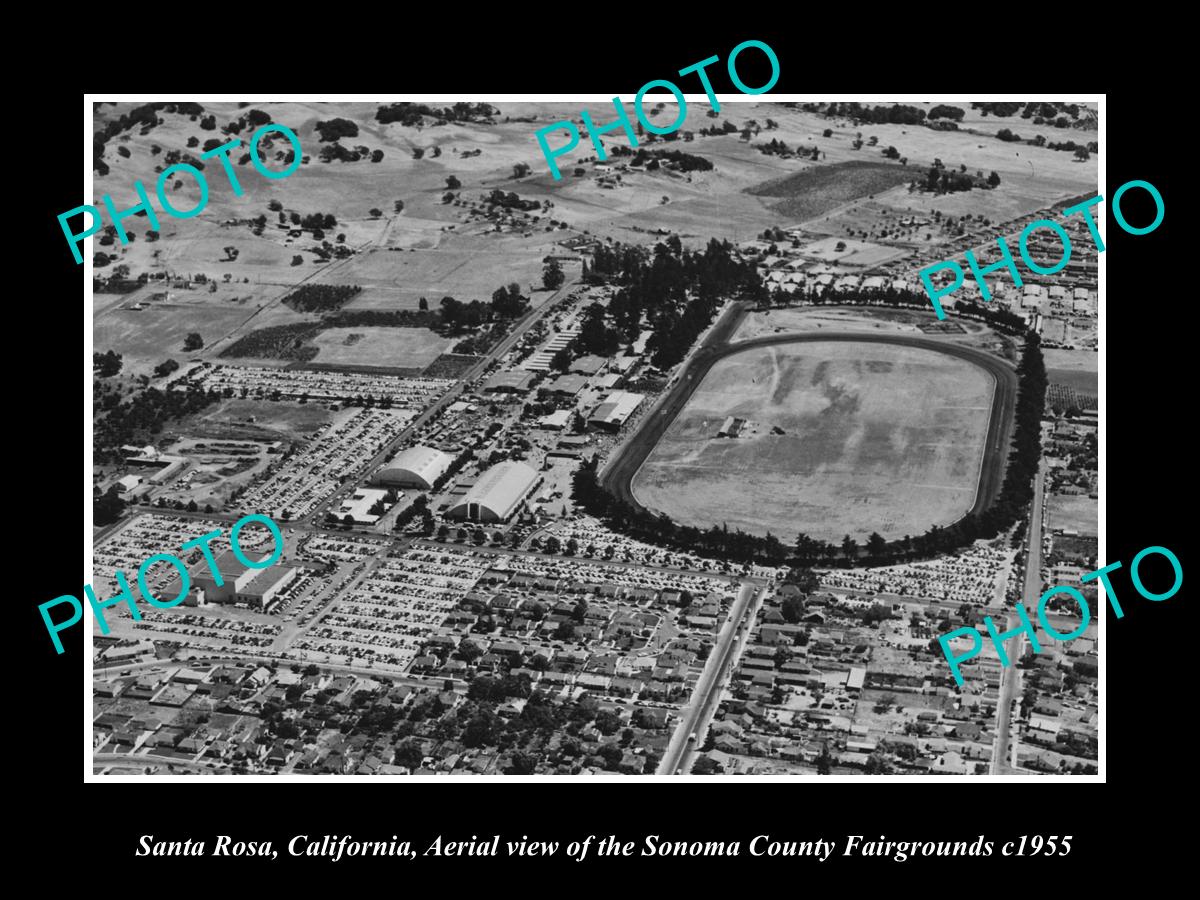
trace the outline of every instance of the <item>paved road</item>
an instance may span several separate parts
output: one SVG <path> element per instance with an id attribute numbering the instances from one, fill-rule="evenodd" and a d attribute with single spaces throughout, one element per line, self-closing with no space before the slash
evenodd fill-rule
<path id="1" fill-rule="evenodd" d="M 1007 643 L 1006 651 L 1014 664 L 1003 668 L 997 715 L 997 732 L 991 765 L 991 775 L 1012 774 L 1015 768 L 1017 738 L 1012 735 L 1011 720 L 1014 701 L 1019 695 L 1021 675 L 1015 664 L 1023 656 L 1026 637 L 1023 631 L 1016 638 L 1016 647 L 1011 638 Z M 1036 478 L 1028 532 L 1025 576 L 1020 597 L 1035 624 L 1036 603 L 1042 592 L 1042 526 L 1044 470 L 1040 467 Z M 1019 619 L 1014 614 L 1007 616 L 1006 631 L 1020 625 Z"/>
<path id="2" fill-rule="evenodd" d="M 658 774 L 674 774 L 677 770 L 688 771 L 718 704 L 722 682 L 735 656 L 734 650 L 748 638 L 756 597 L 761 597 L 764 590 L 753 583 L 745 582 L 731 612 L 724 631 L 720 636 L 697 683 L 691 702 L 684 713 L 683 719 L 674 733 L 658 769 Z M 697 737 L 695 742 L 689 742 L 688 737 L 694 733 Z M 739 627 L 745 621 L 745 631 L 739 635 Z"/>
<path id="3" fill-rule="evenodd" d="M 307 624 L 301 626 L 298 619 L 284 624 L 270 647 L 271 652 L 282 652 L 288 648 L 296 638 L 302 635 L 307 636 L 308 631 L 316 627 L 323 617 L 338 601 L 350 596 L 360 583 L 372 573 L 379 564 L 388 547 L 383 547 L 380 552 L 369 558 L 361 566 L 361 570 L 348 581 L 343 582 L 341 587 L 330 590 L 327 597 L 314 603 L 310 599 L 309 604 L 312 608 L 306 613 Z M 345 578 L 345 572 L 339 568 L 334 577 Z M 349 571 L 353 571 L 354 566 L 350 566 Z"/>
<path id="4" fill-rule="evenodd" d="M 736 325 L 736 317 L 718 325 L 686 364 L 674 386 L 668 390 L 659 404 L 643 421 L 637 432 L 613 456 L 600 476 L 602 485 L 624 501 L 637 508 L 643 508 L 632 493 L 631 484 L 638 470 L 714 363 L 729 355 L 764 346 L 819 341 L 890 343 L 940 352 L 972 362 L 993 376 L 996 384 L 976 498 L 970 512 L 977 514 L 991 505 L 1001 490 L 1006 448 L 1010 442 L 1017 383 L 1016 370 L 1001 359 L 983 351 L 934 339 L 895 335 L 864 334 L 856 332 L 774 335 L 728 344 L 727 340 Z"/>
<path id="5" fill-rule="evenodd" d="M 224 763 L 213 759 L 215 766 L 211 768 L 205 763 L 170 757 L 163 757 L 152 755 L 148 755 L 120 753 L 103 753 L 93 754 L 92 767 L 117 766 L 138 768 L 157 765 L 162 766 L 171 766 L 177 769 L 187 769 L 199 772 L 207 772 L 211 774 L 229 767 Z"/>

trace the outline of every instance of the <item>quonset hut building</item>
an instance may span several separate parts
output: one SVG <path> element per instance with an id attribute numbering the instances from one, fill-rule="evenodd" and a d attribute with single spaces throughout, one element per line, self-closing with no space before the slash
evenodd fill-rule
<path id="1" fill-rule="evenodd" d="M 447 471 L 453 461 L 453 457 L 439 450 L 423 445 L 416 445 L 403 451 L 390 463 L 378 472 L 376 476 L 377 483 L 388 486 L 411 486 L 423 490 L 430 490 L 435 482 Z"/>
<path id="2" fill-rule="evenodd" d="M 464 496 L 447 510 L 446 517 L 482 522 L 502 522 L 508 520 L 541 480 L 538 472 L 521 462 L 509 460 L 499 463 L 486 471 Z"/>

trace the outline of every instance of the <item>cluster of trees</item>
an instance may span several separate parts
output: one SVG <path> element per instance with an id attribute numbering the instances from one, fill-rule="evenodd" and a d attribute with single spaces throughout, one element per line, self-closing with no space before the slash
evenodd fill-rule
<path id="1" fill-rule="evenodd" d="M 205 111 L 201 104 L 186 102 L 152 102 L 134 108 L 109 122 L 93 136 L 93 168 L 101 175 L 108 174 L 109 168 L 103 161 L 106 144 L 113 138 L 122 133 L 135 127 L 140 127 L 145 134 L 159 123 L 158 112 L 177 113 L 190 116 L 194 119 Z"/>
<path id="2" fill-rule="evenodd" d="M 99 497 L 95 498 L 93 505 L 94 524 L 101 526 L 106 525 L 118 520 L 123 515 L 126 504 L 114 485 L 109 490 Z"/>
<path id="3" fill-rule="evenodd" d="M 261 739 L 268 744 L 285 737 L 298 738 L 309 734 L 309 727 L 340 727 L 347 734 L 387 735 L 395 741 L 394 762 L 414 770 L 425 764 L 424 742 L 458 740 L 467 748 L 495 748 L 504 755 L 506 773 L 530 774 L 542 765 L 574 767 L 576 772 L 583 764 L 616 770 L 637 736 L 632 728 L 623 728 L 620 717 L 604 709 L 596 698 L 585 693 L 568 701 L 535 690 L 528 675 L 477 673 L 469 681 L 466 699 L 451 708 L 435 690 L 420 692 L 407 707 L 388 698 L 388 688 L 356 691 L 348 701 L 337 701 L 337 691 L 329 688 L 317 694 L 310 705 L 304 702 L 305 689 L 299 684 L 288 690 L 286 702 L 306 708 L 301 725 L 283 719 L 283 703 L 271 700 L 263 707 L 261 720 L 267 732 Z M 484 652 L 473 640 L 462 641 L 453 656 L 471 664 Z M 592 724 L 608 741 L 589 751 L 581 733 Z M 525 700 L 519 713 L 498 708 L 513 698 Z M 534 655 L 523 663 L 530 668 L 546 669 L 545 659 Z M 426 645 L 425 651 L 444 661 L 446 651 L 438 645 Z M 652 771 L 659 757 L 652 753 L 645 755 L 645 770 Z M 633 720 L 637 727 L 651 727 L 644 715 Z M 522 665 L 520 655 L 508 658 L 513 668 Z M 443 690 L 453 690 L 453 682 L 445 681 Z M 551 751 L 548 738 L 558 736 Z"/>
<path id="4" fill-rule="evenodd" d="M 522 295 L 518 284 L 514 282 L 499 288 L 493 293 L 491 303 L 493 312 L 501 318 L 508 319 L 516 318 L 525 313 L 528 308 L 529 302 L 528 298 Z"/>
<path id="5" fill-rule="evenodd" d="M 334 142 L 343 137 L 357 137 L 359 133 L 358 125 L 350 120 L 342 118 L 336 118 L 326 121 L 318 121 L 314 127 L 319 134 L 321 142 Z"/>
<path id="6" fill-rule="evenodd" d="M 632 156 L 629 165 L 634 166 L 644 166 L 650 171 L 657 170 L 661 166 L 682 172 L 699 171 L 710 171 L 714 169 L 713 163 L 704 157 L 677 150 L 650 150 L 640 147 L 635 151 L 624 145 L 617 145 L 612 148 L 612 156 Z"/>
<path id="7" fill-rule="evenodd" d="M 239 134 L 243 129 L 250 130 L 255 129 L 271 122 L 272 118 L 268 113 L 257 109 L 249 109 L 238 118 L 225 125 L 222 130 L 227 134 Z"/>
<path id="8" fill-rule="evenodd" d="M 487 306 L 480 300 L 473 300 L 468 303 L 464 303 L 450 296 L 446 296 L 441 300 L 440 307 L 442 324 L 449 332 L 453 333 L 477 327 L 490 319 Z"/>
<path id="9" fill-rule="evenodd" d="M 495 188 L 491 193 L 483 197 L 483 203 L 491 206 L 512 209 L 523 211 L 537 210 L 541 208 L 541 203 L 536 200 L 524 200 L 514 192 L 504 192 Z"/>
<path id="10" fill-rule="evenodd" d="M 997 132 L 997 138 L 1006 142 L 1018 142 L 1022 140 L 1020 136 L 1014 133 L 1009 128 L 1003 128 Z"/>
<path id="11" fill-rule="evenodd" d="M 1092 152 L 1098 152 L 1098 142 L 1089 142 L 1085 144 L 1068 141 L 1045 143 L 1044 137 L 1039 135 L 1046 148 L 1055 151 L 1073 152 L 1078 159 L 1083 160 L 1089 159 Z"/>
<path id="12" fill-rule="evenodd" d="M 193 351 L 203 348 L 204 344 L 202 337 L 198 332 L 191 332 L 186 335 L 183 347 L 184 351 Z"/>
<path id="13" fill-rule="evenodd" d="M 335 216 L 331 214 L 314 213 L 302 216 L 299 212 L 291 211 L 287 215 L 291 224 L 299 226 L 303 230 L 317 231 L 330 230 L 337 226 L 337 221 Z M 284 213 L 280 212 L 281 218 Z"/>
<path id="14" fill-rule="evenodd" d="M 985 180 L 980 172 L 973 175 L 966 172 L 964 167 L 958 171 L 950 170 L 935 160 L 935 164 L 930 168 L 924 181 L 915 181 L 911 184 L 922 191 L 940 194 L 971 190 L 975 188 L 993 189 L 1001 183 L 1000 176 L 993 170 Z"/>
<path id="15" fill-rule="evenodd" d="M 606 324 L 607 309 L 600 302 L 593 302 L 584 311 L 580 332 L 573 343 L 581 348 L 584 352 L 607 357 L 614 354 L 620 345 L 622 336 L 621 331 Z"/>
<path id="16" fill-rule="evenodd" d="M 630 340 L 636 338 L 642 317 L 647 318 L 654 333 L 648 344 L 653 364 L 661 369 L 669 368 L 682 360 L 698 336 L 710 323 L 722 300 L 730 296 L 743 295 L 757 298 L 766 292 L 754 262 L 738 260 L 729 241 L 711 240 L 703 251 L 684 251 L 677 236 L 673 235 L 649 252 L 646 248 L 625 246 L 597 247 L 587 277 L 590 282 L 613 281 L 622 286 L 609 305 L 616 327 Z"/>
<path id="17" fill-rule="evenodd" d="M 556 258 L 552 257 L 546 261 L 543 271 L 543 286 L 550 290 L 556 290 L 562 286 L 565 281 L 565 275 L 559 262 Z"/>
<path id="18" fill-rule="evenodd" d="M 440 323 L 451 334 L 478 327 L 495 319 L 510 320 L 524 314 L 528 306 L 528 298 L 522 295 L 518 284 L 511 282 L 508 286 L 497 289 L 493 294 L 490 304 L 477 300 L 464 303 L 450 296 L 444 297 L 440 304 Z"/>
<path id="19" fill-rule="evenodd" d="M 394 531 L 403 531 L 416 518 L 420 516 L 422 520 L 421 529 L 421 534 L 425 536 L 433 535 L 435 528 L 434 516 L 428 506 L 428 499 L 425 494 L 420 494 L 412 503 L 397 515 L 394 527 Z"/>
<path id="20" fill-rule="evenodd" d="M 397 102 L 378 108 L 375 118 L 382 124 L 397 123 L 407 126 L 418 126 L 423 124 L 423 117 L 429 117 L 442 122 L 475 122 L 483 124 L 492 124 L 490 120 L 500 113 L 498 109 L 486 103 L 457 102 L 450 107 L 440 109 L 419 103 Z"/>
<path id="21" fill-rule="evenodd" d="M 1039 101 L 1032 101 L 1025 104 L 1020 116 L 1025 119 L 1033 118 L 1036 124 L 1042 124 L 1042 121 L 1056 120 L 1050 123 L 1058 125 L 1056 118 L 1064 113 L 1072 119 L 1078 118 L 1082 109 L 1076 103 L 1058 103 Z M 1011 115 L 1022 105 L 1018 103 L 1000 103 L 992 104 L 982 103 L 971 105 L 983 108 L 985 112 L 991 111 L 995 114 L 1004 116 Z M 999 111 L 1000 106 L 1004 108 L 1003 112 Z M 997 109 L 988 109 L 993 106 Z"/>
<path id="22" fill-rule="evenodd" d="M 1023 105 L 1018 102 L 977 102 L 971 104 L 971 108 L 976 108 L 981 110 L 983 115 L 993 114 L 999 117 L 1009 117 L 1016 113 Z"/>
<path id="23" fill-rule="evenodd" d="M 339 309 L 361 291 L 361 286 L 355 285 L 304 284 L 297 287 L 286 296 L 282 303 L 298 312 L 327 312 Z"/>
<path id="24" fill-rule="evenodd" d="M 153 370 L 155 377 L 164 377 L 179 369 L 179 363 L 173 359 L 168 359 L 154 368 Z"/>
<path id="25" fill-rule="evenodd" d="M 484 675 L 478 675 L 472 679 L 468 687 L 468 700 L 489 700 L 495 702 L 503 702 L 511 697 L 525 698 L 531 695 L 531 682 L 528 675 L 523 674 L 518 676 L 508 675 L 497 677 L 492 677 Z"/>
<path id="26" fill-rule="evenodd" d="M 222 350 L 218 356 L 225 358 L 251 357 L 266 359 L 310 359 L 317 354 L 316 348 L 304 347 L 305 343 L 329 324 L 320 322 L 302 322 L 260 328 L 242 337 Z"/>
<path id="27" fill-rule="evenodd" d="M 384 153 L 380 150 L 371 151 L 367 146 L 359 146 L 352 150 L 345 147 L 339 143 L 335 142 L 322 147 L 318 155 L 322 163 L 329 163 L 335 161 L 352 163 L 368 157 L 374 162 L 378 162 L 382 160 Z"/>
<path id="28" fill-rule="evenodd" d="M 121 458 L 120 447 L 127 444 L 144 445 L 152 435 L 159 434 L 168 421 L 195 413 L 222 398 L 218 391 L 206 391 L 193 385 L 184 390 L 164 390 L 149 388 L 116 405 L 104 416 L 96 420 L 94 429 L 95 455 L 100 462 L 111 462 Z"/>
<path id="29" fill-rule="evenodd" d="M 943 118 L 961 122 L 965 114 L 965 110 L 957 107 L 946 105 L 938 105 L 929 111 L 928 118 L 932 120 Z"/>
<path id="30" fill-rule="evenodd" d="M 462 356 L 480 356 L 486 353 L 488 349 L 504 337 L 508 330 L 505 322 L 495 322 L 487 329 L 465 338 L 454 345 L 451 349 L 451 353 Z"/>
<path id="31" fill-rule="evenodd" d="M 782 158 L 789 158 L 793 156 L 806 157 L 816 160 L 819 154 L 819 148 L 798 146 L 793 150 L 783 141 L 773 138 L 769 141 L 755 146 L 759 151 L 767 155 L 776 155 Z"/>
<path id="32" fill-rule="evenodd" d="M 105 378 L 115 376 L 121 370 L 123 362 L 122 355 L 111 350 L 102 354 L 97 352 L 93 352 L 93 365 L 97 370 L 98 377 Z"/>
<path id="33" fill-rule="evenodd" d="M 857 102 L 828 103 L 824 111 L 825 116 L 848 118 L 858 121 L 875 124 L 904 124 L 919 125 L 925 123 L 926 115 L 925 111 L 915 106 L 900 104 L 888 106 L 865 106 Z M 817 107 L 814 111 L 820 111 L 820 104 L 807 104 L 805 108 L 811 105 Z"/>
<path id="34" fill-rule="evenodd" d="M 352 309 L 341 311 L 323 320 L 324 327 L 335 328 L 368 327 L 384 327 L 433 328 L 439 320 L 436 313 L 408 310 L 394 310 Z"/>
<path id="35" fill-rule="evenodd" d="M 205 163 L 197 157 L 177 149 L 171 149 L 165 154 L 163 164 L 155 167 L 156 171 L 160 172 L 173 165 L 180 163 L 188 164 L 202 171 L 205 167 Z M 136 214 L 140 216 L 145 215 L 143 210 Z"/>
<path id="36" fill-rule="evenodd" d="M 431 489 L 433 493 L 440 491 L 466 464 L 475 458 L 473 447 L 467 447 L 460 452 L 451 463 L 443 474 L 436 479 Z M 492 436 L 503 427 L 499 422 L 493 422 L 489 426 L 484 435 L 477 439 L 476 445 L 481 444 Z"/>
<path id="37" fill-rule="evenodd" d="M 740 130 L 729 121 L 725 120 L 719 127 L 715 125 L 707 128 L 700 128 L 699 133 L 704 136 L 718 136 L 732 133 L 736 133 Z"/>

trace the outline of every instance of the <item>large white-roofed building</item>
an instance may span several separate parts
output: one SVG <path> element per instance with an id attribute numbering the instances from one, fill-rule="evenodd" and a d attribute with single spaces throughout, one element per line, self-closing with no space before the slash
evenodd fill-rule
<path id="1" fill-rule="evenodd" d="M 453 461 L 453 457 L 439 450 L 423 445 L 416 445 L 405 450 L 376 474 L 376 481 L 380 484 L 413 486 L 423 490 L 430 490 L 433 485 L 448 469 Z"/>
<path id="2" fill-rule="evenodd" d="M 499 522 L 508 520 L 541 480 L 538 472 L 521 462 L 509 460 L 501 462 L 487 470 L 462 498 L 447 510 L 446 517 L 485 522 Z"/>
<path id="3" fill-rule="evenodd" d="M 589 418 L 587 423 L 592 427 L 610 431 L 617 431 L 644 400 L 644 395 L 625 391 L 613 391 L 602 403 L 597 406 Z"/>

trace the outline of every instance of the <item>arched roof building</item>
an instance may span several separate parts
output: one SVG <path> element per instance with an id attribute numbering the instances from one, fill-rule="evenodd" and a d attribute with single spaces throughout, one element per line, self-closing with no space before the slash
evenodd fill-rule
<path id="1" fill-rule="evenodd" d="M 379 484 L 414 486 L 424 490 L 429 490 L 437 480 L 446 472 L 453 461 L 453 457 L 441 451 L 422 445 L 416 445 L 405 450 L 377 473 L 376 479 Z"/>
<path id="2" fill-rule="evenodd" d="M 540 479 L 538 472 L 522 462 L 507 460 L 499 463 L 486 471 L 464 497 L 452 506 L 445 514 L 449 517 L 484 522 L 495 522 L 506 521 L 534 488 Z"/>

